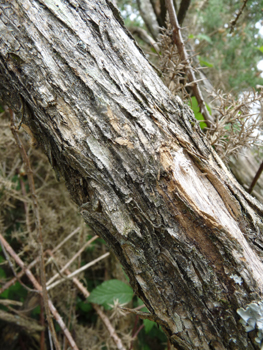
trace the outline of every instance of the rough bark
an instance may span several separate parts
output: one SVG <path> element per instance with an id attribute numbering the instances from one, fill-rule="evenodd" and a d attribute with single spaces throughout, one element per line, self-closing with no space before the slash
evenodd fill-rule
<path id="1" fill-rule="evenodd" d="M 136 293 L 145 303 L 151 313 L 151 317 L 161 325 L 177 349 L 255 349 L 260 347 L 254 340 L 255 334 L 249 337 L 240 323 L 237 309 L 253 301 L 261 301 L 263 282 L 262 247 L 256 242 L 262 242 L 262 206 L 243 190 L 205 140 L 189 108 L 170 94 L 124 27 L 118 12 L 110 1 L 60 0 L 14 0 L 10 2 L 1 0 L 0 31 L 0 93 L 29 127 L 38 143 L 47 155 L 56 172 L 65 178 L 72 197 L 79 206 L 83 217 L 100 236 L 104 238 L 120 260 Z"/>

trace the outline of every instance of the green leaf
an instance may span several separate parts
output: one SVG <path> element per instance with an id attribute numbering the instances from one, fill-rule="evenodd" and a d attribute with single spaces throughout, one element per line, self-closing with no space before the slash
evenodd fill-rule
<path id="1" fill-rule="evenodd" d="M 151 321 L 147 319 L 143 319 L 144 328 L 146 333 L 149 333 L 153 327 L 153 326 L 157 324 L 153 321 Z M 138 306 L 143 305 L 143 301 L 142 300 L 138 298 Z M 149 312 L 147 308 L 145 307 L 140 310 L 140 311 L 145 312 Z"/>
<path id="2" fill-rule="evenodd" d="M 4 299 L 8 299 L 9 295 L 9 290 L 7 289 L 2 293 L 1 293 L 0 297 Z"/>
<path id="3" fill-rule="evenodd" d="M 151 350 L 150 347 L 146 344 L 142 344 L 143 347 L 142 350 Z"/>
<path id="4" fill-rule="evenodd" d="M 263 53 L 263 46 L 259 47 L 256 48 Z"/>
<path id="5" fill-rule="evenodd" d="M 90 311 L 92 308 L 91 304 L 89 303 L 87 303 L 82 301 L 78 303 L 77 306 L 78 308 L 82 310 L 82 311 L 86 313 Z"/>
<path id="6" fill-rule="evenodd" d="M 191 97 L 191 101 L 190 106 L 192 109 L 195 115 L 198 113 L 199 113 L 199 108 L 198 103 L 195 97 L 193 97 L 195 96 Z"/>
<path id="7" fill-rule="evenodd" d="M 202 40 L 204 40 L 211 44 L 212 44 L 212 41 L 210 37 L 204 34 L 199 34 L 195 37 L 201 41 Z"/>
<path id="8" fill-rule="evenodd" d="M 6 278 L 6 274 L 3 268 L 0 268 L 0 279 L 2 279 Z"/>
<path id="9" fill-rule="evenodd" d="M 149 319 L 145 319 L 143 320 L 144 328 L 146 333 L 149 333 L 156 323 L 153 321 L 147 320 Z"/>
<path id="10" fill-rule="evenodd" d="M 41 311 L 40 306 L 39 304 L 38 306 L 34 308 L 31 312 L 31 315 L 34 316 L 39 315 Z"/>
<path id="11" fill-rule="evenodd" d="M 94 289 L 92 291 L 90 295 L 87 299 L 90 302 L 99 304 L 104 306 L 106 309 L 110 309 L 109 304 L 114 305 L 114 300 L 118 300 L 120 304 L 128 303 L 132 300 L 133 296 L 133 291 L 131 287 L 124 283 L 118 280 L 114 279 L 112 280 L 106 281 Z"/>
<path id="12" fill-rule="evenodd" d="M 189 104 L 193 111 L 196 119 L 199 120 L 205 120 L 203 116 L 199 111 L 200 110 L 196 99 L 193 95 L 193 97 L 191 97 L 191 103 Z M 199 124 L 201 129 L 203 129 L 207 127 L 207 124 L 204 122 L 200 122 Z M 211 110 L 207 104 L 206 105 L 208 109 L 209 113 L 211 113 Z"/>
<path id="13" fill-rule="evenodd" d="M 211 109 L 207 103 L 205 103 L 206 106 L 209 113 L 211 114 L 212 110 Z"/>
<path id="14" fill-rule="evenodd" d="M 199 61 L 200 65 L 209 67 L 213 67 L 214 65 L 210 63 L 199 57 Z"/>

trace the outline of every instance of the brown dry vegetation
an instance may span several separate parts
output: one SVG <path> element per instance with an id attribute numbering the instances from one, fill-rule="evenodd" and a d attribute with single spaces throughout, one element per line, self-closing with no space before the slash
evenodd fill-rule
<path id="1" fill-rule="evenodd" d="M 19 134 L 30 160 L 34 178 L 41 219 L 45 257 L 47 281 L 73 257 L 94 234 L 84 222 L 75 203 L 73 203 L 62 179 L 58 180 L 45 155 L 33 145 L 30 136 L 20 127 Z M 25 167 L 10 129 L 9 113 L 2 112 L 0 122 L 0 222 L 1 232 L 17 254 L 27 266 L 38 257 L 39 253 L 38 243 L 32 204 Z M 91 305 L 85 302 L 85 298 L 78 290 L 71 280 L 63 282 L 49 291 L 49 296 L 75 340 L 79 349 L 99 349 L 105 347 L 109 349 L 115 349 L 116 345 L 110 336 L 109 331 L 104 325 L 101 318 L 97 316 Z M 34 287 L 24 275 L 20 281 L 24 285 L 16 284 L 17 294 L 14 286 L 2 295 L 1 301 L 5 300 L 9 304 L 7 312 L 14 316 L 18 313 L 21 317 L 29 317 L 32 323 L 35 319 L 40 321 L 43 316 L 43 305 L 39 314 L 40 300 L 36 292 L 24 289 Z M 84 272 L 80 273 L 77 277 L 89 291 L 104 280 L 115 278 L 126 281 L 121 266 L 112 255 L 100 261 Z M 29 349 L 39 349 L 40 335 L 39 331 L 30 334 L 28 329 L 24 327 L 18 327 L 11 321 L 7 323 L 2 319 L 0 323 L 0 337 L 3 341 L 4 348 L 11 349 L 22 343 Z M 110 322 L 120 336 L 124 346 L 130 346 L 134 315 L 124 317 L 116 308 L 111 311 L 105 311 L 105 315 L 110 318 Z M 108 251 L 102 240 L 96 239 L 68 268 L 72 272 L 88 262 L 92 261 Z M 12 258 L 8 261 L 3 259 L 4 255 L 2 250 L 0 288 L 5 289 L 6 283 L 13 280 L 13 276 L 21 271 Z M 76 229 L 77 233 L 58 249 L 52 259 L 47 252 L 53 250 Z M 63 344 L 63 349 L 67 349 L 67 343 L 62 330 L 58 331 L 59 342 Z M 39 281 L 39 270 L 38 266 L 30 270 Z M 14 306 L 14 302 L 18 302 L 18 306 Z M 15 329 L 14 335 L 10 329 Z"/>

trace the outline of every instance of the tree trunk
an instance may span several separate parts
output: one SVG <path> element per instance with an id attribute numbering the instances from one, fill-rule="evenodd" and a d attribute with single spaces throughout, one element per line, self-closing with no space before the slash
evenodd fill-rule
<path id="1" fill-rule="evenodd" d="M 65 178 L 72 197 L 79 206 L 84 219 L 105 240 L 118 257 L 128 276 L 135 292 L 145 303 L 151 314 L 151 318 L 161 325 L 177 349 L 256 349 L 261 347 L 255 340 L 256 331 L 249 334 L 241 324 L 237 310 L 261 299 L 263 284 L 261 221 L 263 207 L 243 190 L 207 142 L 189 108 L 181 103 L 180 99 L 171 95 L 123 25 L 118 11 L 109 0 L 94 1 L 80 0 L 15 0 L 11 1 L 1 0 L 0 24 L 1 28 L 0 50 L 1 98 L 16 110 L 18 118 L 30 128 L 39 145 L 47 155 L 56 172 Z M 260 321 L 253 324 L 260 330 Z"/>

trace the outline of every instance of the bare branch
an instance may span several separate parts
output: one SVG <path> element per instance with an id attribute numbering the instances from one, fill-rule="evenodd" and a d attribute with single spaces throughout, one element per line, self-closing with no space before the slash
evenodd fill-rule
<path id="1" fill-rule="evenodd" d="M 177 18 L 172 0 L 166 0 L 166 6 L 169 13 L 169 17 L 173 30 L 173 38 L 174 42 L 177 46 L 178 50 L 181 60 L 186 62 L 187 68 L 185 68 L 189 81 L 190 82 L 195 82 L 192 87 L 194 96 L 195 96 L 199 106 L 201 112 L 207 124 L 210 125 L 213 121 L 213 120 L 207 109 L 200 89 L 196 81 L 195 74 L 191 66 L 190 60 L 189 60 L 187 52 L 185 48 L 183 39 L 181 33 L 180 26 L 179 26 Z"/>
<path id="2" fill-rule="evenodd" d="M 14 315 L 8 312 L 1 310 L 0 311 L 0 319 L 6 322 L 8 322 L 23 328 L 24 329 L 29 333 L 38 332 L 43 330 L 43 327 L 39 325 L 38 325 L 36 321 L 32 319 L 30 319 L 22 315 Z"/>
<path id="3" fill-rule="evenodd" d="M 80 254 L 94 241 L 98 238 L 98 236 L 94 236 L 87 242 L 86 243 L 74 256 L 70 259 L 64 267 L 47 282 L 47 286 L 51 284 L 59 275 L 63 273 Z"/>
<path id="4" fill-rule="evenodd" d="M 123 345 L 121 340 L 116 333 L 116 332 L 109 319 L 104 313 L 99 306 L 99 305 L 92 303 L 92 306 L 95 310 L 101 319 L 108 331 L 111 337 L 115 343 L 117 347 L 118 350 L 125 350 L 125 348 Z M 72 280 L 73 282 L 79 290 L 84 296 L 86 298 L 88 298 L 90 294 L 89 292 L 83 285 L 76 277 L 73 277 Z M 67 269 L 66 268 L 65 272 L 69 277 L 72 273 Z M 47 252 L 52 256 L 54 255 L 50 252 Z"/>
<path id="5" fill-rule="evenodd" d="M 51 333 L 53 337 L 55 346 L 57 350 L 60 350 L 60 346 L 57 339 L 55 330 L 48 305 L 48 296 L 46 286 L 46 280 L 44 262 L 43 243 L 42 232 L 39 209 L 37 199 L 33 175 L 33 170 L 32 172 L 30 161 L 28 157 L 25 149 L 19 137 L 17 128 L 15 125 L 15 116 L 13 111 L 10 107 L 9 109 L 11 125 L 11 130 L 18 147 L 24 163 L 26 168 L 26 172 L 28 177 L 29 186 L 31 194 L 33 204 L 33 208 L 38 239 L 39 245 L 40 269 L 40 278 L 42 287 L 42 291 L 44 304 L 47 320 Z"/>
<path id="6" fill-rule="evenodd" d="M 42 288 L 41 286 L 33 275 L 31 271 L 28 269 L 20 258 L 14 251 L 12 248 L 0 233 L 0 240 L 8 253 L 9 253 L 16 262 L 25 272 L 27 276 L 30 280 L 36 289 L 42 294 Z M 51 300 L 49 298 L 48 301 L 48 307 L 50 308 L 51 312 L 58 323 L 60 327 L 64 333 L 70 345 L 73 349 L 74 350 L 79 350 L 75 342 L 67 328 L 64 322 L 54 306 Z"/>
<path id="7" fill-rule="evenodd" d="M 81 272 L 92 266 L 101 260 L 109 256 L 111 254 L 108 252 L 99 257 L 100 258 L 95 259 L 87 264 L 76 270 L 65 278 L 59 280 L 48 286 L 47 285 L 47 290 L 49 290 L 53 288 L 59 284 L 67 279 L 70 279 Z"/>
<path id="8" fill-rule="evenodd" d="M 252 182 L 248 190 L 248 193 L 252 193 L 253 189 L 255 186 L 263 170 L 263 162 L 262 162 Z"/>
<path id="9" fill-rule="evenodd" d="M 243 11 L 246 5 L 248 0 L 243 0 L 243 4 L 236 16 L 236 18 L 230 21 L 231 26 L 230 31 L 230 33 L 232 33 L 234 29 L 235 25 L 236 27 L 237 22 Z"/>

